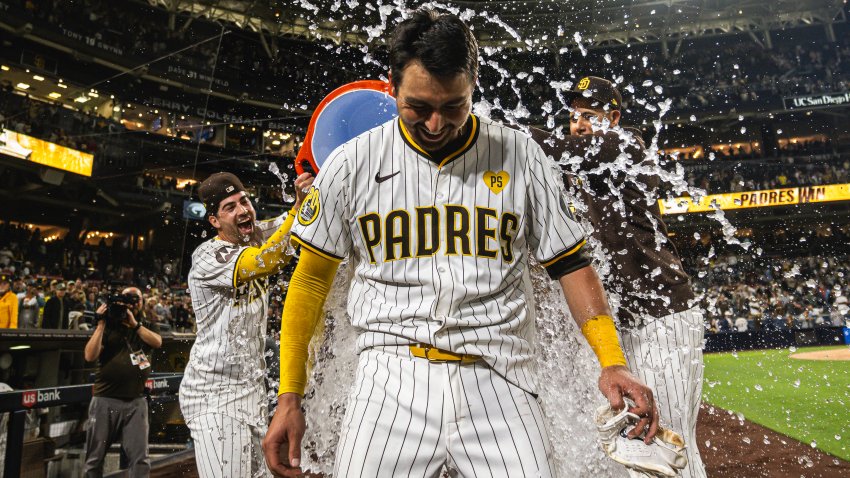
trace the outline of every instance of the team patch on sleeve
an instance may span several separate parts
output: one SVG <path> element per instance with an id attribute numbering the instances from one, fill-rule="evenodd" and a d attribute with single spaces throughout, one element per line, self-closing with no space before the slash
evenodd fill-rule
<path id="1" fill-rule="evenodd" d="M 229 262 L 233 257 L 235 255 L 239 252 L 239 248 L 232 246 L 224 245 L 215 250 L 215 257 L 217 262 L 221 264 L 225 264 Z"/>
<path id="2" fill-rule="evenodd" d="M 319 214 L 321 206 L 320 203 L 320 194 L 318 189 L 314 185 L 304 200 L 298 214 L 298 220 L 300 224 L 306 226 L 311 224 L 315 221 Z"/>

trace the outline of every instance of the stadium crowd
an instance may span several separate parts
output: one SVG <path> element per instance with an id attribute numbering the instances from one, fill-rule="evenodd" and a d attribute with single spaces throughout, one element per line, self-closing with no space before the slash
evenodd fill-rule
<path id="1" fill-rule="evenodd" d="M 179 272 L 177 260 L 131 249 L 128 241 L 113 240 L 110 246 L 104 237 L 94 246 L 89 246 L 69 233 L 60 241 L 43 237 L 40 228 L 0 221 L 0 277 L 9 281 L 11 290 L 18 298 L 18 317 L 5 321 L 6 327 L 67 329 L 82 327 L 82 312 L 94 312 L 99 301 L 114 288 L 129 285 L 138 286 L 144 293 L 146 315 L 150 321 L 157 322 L 163 330 L 191 331 L 194 317 L 185 284 L 178 277 Z"/>
<path id="2" fill-rule="evenodd" d="M 98 149 L 98 136 L 125 131 L 124 127 L 119 122 L 94 114 L 89 114 L 84 111 L 64 109 L 58 104 L 32 100 L 25 96 L 14 94 L 11 82 L 3 80 L 0 84 L 0 126 L 11 130 L 84 152 L 96 153 Z"/>
<path id="3" fill-rule="evenodd" d="M 713 193 L 733 192 L 846 183 L 850 182 L 850 155 L 836 155 L 828 160 L 811 161 L 805 157 L 786 157 L 755 163 L 737 163 L 727 166 L 704 168 L 686 168 L 686 179 L 689 185 Z"/>
<path id="4" fill-rule="evenodd" d="M 821 30 L 794 38 L 776 34 L 770 49 L 750 40 L 695 40 L 682 47 L 678 53 L 665 58 L 656 44 L 627 50 L 594 50 L 569 53 L 569 61 L 552 60 L 552 53 L 531 52 L 491 56 L 480 71 L 483 90 L 495 92 L 504 107 L 515 104 L 517 91 L 528 110 L 539 114 L 547 98 L 554 98 L 546 90 L 552 86 L 541 80 L 542 64 L 547 77 L 563 80 L 574 79 L 589 73 L 621 79 L 624 84 L 651 86 L 649 95 L 674 98 L 673 108 L 680 110 L 726 108 L 762 102 L 767 98 L 850 90 L 850 39 L 842 25 L 837 24 L 837 42 L 825 42 Z M 5 0 L 17 6 L 27 18 L 47 25 L 66 35 L 68 31 L 87 36 L 122 52 L 124 58 L 133 58 L 133 65 L 169 55 L 166 76 L 178 75 L 191 81 L 211 73 L 215 63 L 215 86 L 228 91 L 242 91 L 299 106 L 312 104 L 330 89 L 353 80 L 374 77 L 383 72 L 383 68 L 359 49 L 349 45 L 323 46 L 317 43 L 296 42 L 272 37 L 267 48 L 255 39 L 237 35 L 223 36 L 220 49 L 215 41 L 202 42 L 222 32 L 219 25 L 199 18 L 192 21 L 169 22 L 168 13 L 143 4 L 121 5 L 103 0 L 85 0 L 81 2 L 63 2 L 59 0 Z M 276 88 L 284 80 L 299 83 L 308 82 L 316 88 L 309 89 Z M 143 14 L 148 18 L 160 16 L 162 21 L 138 22 L 134 19 Z M 128 36 L 124 27 L 129 24 L 137 25 Z M 505 70 L 515 73 L 509 80 L 502 76 Z M 378 50 L 371 56 L 380 59 L 384 53 Z M 185 28 L 170 27 L 186 22 Z"/>
<path id="5" fill-rule="evenodd" d="M 822 326 L 843 326 L 850 318 L 850 286 L 846 279 L 850 273 L 850 257 L 808 257 L 790 258 L 774 257 L 756 261 L 740 259 L 736 256 L 728 256 L 715 262 L 694 278 L 695 289 L 699 292 L 702 306 L 706 313 L 706 325 L 709 332 L 716 333 L 764 329 L 769 330 L 784 328 L 810 328 Z"/>

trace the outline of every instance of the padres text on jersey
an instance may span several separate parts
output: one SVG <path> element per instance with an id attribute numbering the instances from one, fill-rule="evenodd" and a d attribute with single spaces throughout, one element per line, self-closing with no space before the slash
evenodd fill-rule
<path id="1" fill-rule="evenodd" d="M 535 390 L 531 370 L 533 325 L 532 308 L 527 304 L 531 291 L 527 268 L 529 251 L 555 277 L 590 264 L 582 253 L 584 234 L 569 212 L 554 165 L 527 135 L 471 114 L 457 149 L 435 158 L 413 141 L 397 118 L 348 141 L 328 157 L 300 211 L 293 232 L 294 239 L 314 252 L 331 259 L 351 258 L 355 268 L 347 309 L 354 326 L 363 330 L 358 339 L 358 351 L 374 346 L 423 343 L 454 352 L 482 356 L 493 369 L 527 391 Z"/>

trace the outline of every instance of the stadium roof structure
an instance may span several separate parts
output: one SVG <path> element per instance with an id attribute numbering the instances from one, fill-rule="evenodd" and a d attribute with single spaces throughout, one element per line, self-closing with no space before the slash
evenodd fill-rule
<path id="1" fill-rule="evenodd" d="M 746 33 L 755 41 L 771 47 L 770 30 L 823 24 L 829 37 L 835 38 L 831 26 L 835 21 L 846 21 L 843 0 L 465 0 L 460 1 L 433 2 L 432 5 L 455 10 L 475 27 L 481 46 L 515 48 L 589 48 L 640 43 L 660 42 L 665 53 L 669 45 L 691 38 L 739 33 Z M 151 4 L 175 13 L 188 13 L 193 18 L 201 17 L 233 23 L 241 28 L 267 35 L 326 40 L 359 44 L 382 41 L 381 35 L 398 15 L 399 7 L 408 5 L 402 0 L 230 0 L 146 0 Z"/>

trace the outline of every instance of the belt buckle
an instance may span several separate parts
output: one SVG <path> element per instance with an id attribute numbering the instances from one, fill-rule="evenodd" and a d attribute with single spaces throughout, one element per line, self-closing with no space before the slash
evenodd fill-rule
<path id="1" fill-rule="evenodd" d="M 432 349 L 436 348 L 429 344 L 420 344 L 421 348 L 423 348 L 425 352 L 425 357 L 429 362 L 434 363 L 446 363 L 449 361 L 445 359 L 438 359 L 430 357 L 430 353 Z"/>

